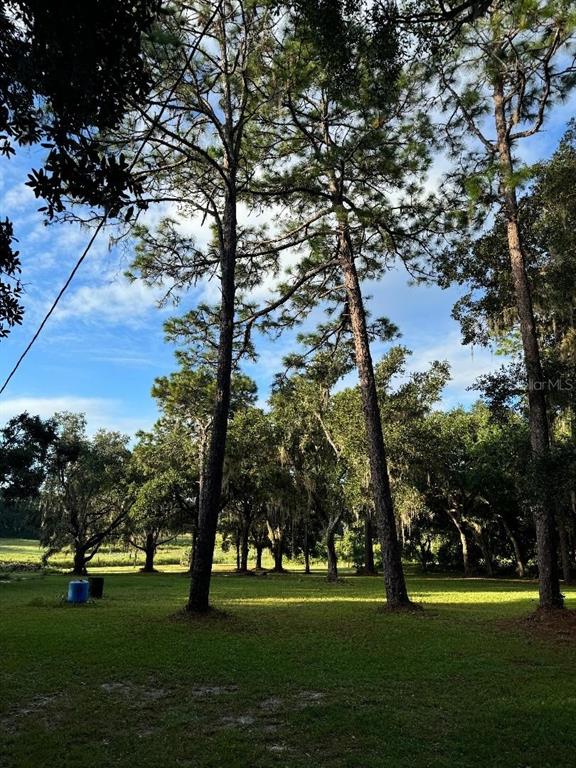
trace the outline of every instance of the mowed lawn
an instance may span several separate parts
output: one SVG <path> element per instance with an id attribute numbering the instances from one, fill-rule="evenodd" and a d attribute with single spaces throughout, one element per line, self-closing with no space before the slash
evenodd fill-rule
<path id="1" fill-rule="evenodd" d="M 8 569 L 15 564 L 25 564 L 40 567 L 44 550 L 37 539 L 0 538 L 0 573 L 5 565 Z M 104 546 L 90 562 L 90 570 L 101 569 L 127 571 L 130 569 L 139 570 L 144 564 L 145 556 L 141 551 L 119 547 L 117 543 L 113 546 Z M 156 555 L 155 561 L 156 567 L 168 570 L 182 570 L 183 565 L 189 562 L 190 536 L 181 536 L 171 542 L 160 547 Z M 235 553 L 232 548 L 222 549 L 222 539 L 217 535 L 214 566 L 214 570 L 229 570 L 235 566 Z M 64 570 L 73 568 L 73 556 L 70 550 L 66 549 L 51 556 L 48 563 L 49 567 L 56 570 Z M 263 552 L 262 563 L 264 568 L 272 568 L 274 564 L 273 556 L 268 549 Z M 255 567 L 254 558 L 250 558 L 250 566 Z"/>
<path id="2" fill-rule="evenodd" d="M 63 575 L 26 575 L 0 584 L 1 628 L 0 765 L 4 768 L 112 766 L 188 766 L 195 768 L 302 766 L 349 768 L 441 766 L 523 768 L 567 768 L 576 765 L 576 645 L 571 638 L 542 637 L 510 621 L 534 610 L 536 596 L 535 583 L 431 577 L 409 579 L 412 596 L 426 607 L 420 614 L 394 615 L 382 611 L 382 579 L 350 576 L 330 586 L 320 574 L 252 577 L 218 574 L 213 579 L 214 604 L 223 612 L 193 621 L 175 617 L 185 600 L 189 579 L 178 573 L 152 575 L 112 573 L 105 576 L 105 599 L 89 606 L 71 607 L 58 602 L 70 577 Z M 576 592 L 568 589 L 569 605 L 576 607 Z"/>

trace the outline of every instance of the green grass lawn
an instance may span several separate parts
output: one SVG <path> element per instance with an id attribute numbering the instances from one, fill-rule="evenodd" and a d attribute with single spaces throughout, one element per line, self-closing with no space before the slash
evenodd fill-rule
<path id="1" fill-rule="evenodd" d="M 331 768 L 420 767 L 569 768 L 576 762 L 576 656 L 573 643 L 534 635 L 506 620 L 526 614 L 535 607 L 535 584 L 510 581 L 411 577 L 411 595 L 426 606 L 422 614 L 392 615 L 378 610 L 382 602 L 382 579 L 349 576 L 336 585 L 328 585 L 321 574 L 252 577 L 217 574 L 213 581 L 214 604 L 225 612 L 194 621 L 173 618 L 184 603 L 189 580 L 181 574 L 146 575 L 127 573 L 106 575 L 104 600 L 81 608 L 58 603 L 69 578 L 64 575 L 27 575 L 0 584 L 1 626 L 0 764 L 5 768 L 110 766 L 218 768 L 327 766 Z M 571 590 L 569 604 L 576 606 L 576 593 Z"/>
<path id="2" fill-rule="evenodd" d="M 38 541 L 33 539 L 0 538 L 0 564 L 4 563 L 8 566 L 13 563 L 30 564 L 41 564 L 43 550 Z M 144 561 L 144 556 L 141 552 L 124 548 L 104 546 L 97 554 L 92 561 L 92 567 L 137 567 L 142 565 Z M 161 549 L 157 556 L 158 565 L 180 565 L 190 544 L 183 536 Z M 68 569 L 73 567 L 73 557 L 71 551 L 65 550 L 50 557 L 49 566 L 58 569 Z"/>
<path id="3" fill-rule="evenodd" d="M 38 541 L 34 539 L 0 538 L 0 571 L 3 564 L 9 566 L 17 563 L 35 565 L 41 565 L 43 550 Z M 116 545 L 104 545 L 90 563 L 90 569 L 99 568 L 132 568 L 137 571 L 144 563 L 144 554 L 137 550 Z M 157 567 L 175 566 L 178 570 L 189 560 L 190 536 L 179 536 L 178 538 L 159 548 L 155 561 Z M 222 570 L 228 570 L 235 565 L 235 551 L 234 547 L 222 548 L 222 539 L 218 535 L 215 553 L 215 568 Z M 50 557 L 48 565 L 54 569 L 71 569 L 73 565 L 73 554 L 68 550 L 64 550 Z M 274 564 L 273 557 L 269 550 L 264 550 L 262 562 L 264 568 L 272 568 Z M 254 556 L 249 563 L 252 568 L 255 564 Z M 319 563 L 316 559 L 312 563 Z"/>

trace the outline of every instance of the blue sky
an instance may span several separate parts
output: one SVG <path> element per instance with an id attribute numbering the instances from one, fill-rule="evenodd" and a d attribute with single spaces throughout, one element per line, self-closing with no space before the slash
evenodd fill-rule
<path id="1" fill-rule="evenodd" d="M 131 259 L 127 248 L 108 249 L 107 235 L 101 236 L 54 315 L 0 400 L 0 422 L 24 410 L 47 417 L 57 410 L 85 411 L 91 431 L 104 427 L 130 433 L 151 427 L 158 413 L 149 392 L 154 378 L 174 370 L 173 350 L 163 339 L 163 320 L 182 309 L 156 308 L 157 293 L 139 283 L 131 284 L 122 276 Z M 70 223 L 45 226 L 36 201 L 24 182 L 30 166 L 37 162 L 37 154 L 22 152 L 13 160 L 0 160 L 0 212 L 14 221 L 26 287 L 24 324 L 0 342 L 0 377 L 4 378 L 25 346 L 82 250 L 91 233 Z M 470 405 L 476 395 L 466 390 L 478 375 L 498 367 L 502 361 L 488 350 L 461 346 L 459 326 L 450 317 L 451 309 L 461 290 L 454 288 L 445 291 L 433 286 L 408 286 L 409 277 L 400 267 L 368 290 L 373 297 L 370 303 L 373 316 L 387 315 L 402 331 L 401 343 L 413 350 L 410 369 L 423 370 L 434 360 L 447 360 L 452 366 L 452 380 L 444 393 L 443 406 Z M 260 361 L 246 366 L 247 372 L 257 380 L 261 402 L 265 402 L 274 373 L 280 370 L 282 357 L 292 348 L 295 338 L 291 335 L 273 342 L 262 338 L 259 343 Z M 524 159 L 533 161 L 550 155 L 574 111 L 574 101 L 559 107 L 550 118 L 542 134 L 524 145 Z M 192 305 L 203 290 L 199 289 L 185 300 L 184 306 Z M 373 349 L 376 359 L 384 350 L 377 346 Z"/>

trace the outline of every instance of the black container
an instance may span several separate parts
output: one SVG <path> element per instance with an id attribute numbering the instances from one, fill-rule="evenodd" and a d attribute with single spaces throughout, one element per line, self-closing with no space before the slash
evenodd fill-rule
<path id="1" fill-rule="evenodd" d="M 104 579 L 103 577 L 90 577 L 88 581 L 89 581 L 89 585 L 90 597 L 95 599 L 99 599 L 103 597 Z"/>

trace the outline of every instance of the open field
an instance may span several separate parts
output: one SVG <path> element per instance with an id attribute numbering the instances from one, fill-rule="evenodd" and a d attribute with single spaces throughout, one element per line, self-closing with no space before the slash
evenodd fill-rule
<path id="1" fill-rule="evenodd" d="M 414 598 L 426 606 L 421 614 L 393 615 L 378 610 L 382 600 L 382 579 L 350 576 L 332 586 L 320 574 L 252 577 L 219 574 L 214 577 L 214 603 L 225 613 L 194 620 L 175 618 L 185 599 L 188 580 L 180 573 L 152 575 L 107 574 L 103 601 L 75 608 L 60 603 L 68 576 L 27 574 L 0 584 L 2 668 L 0 719 L 3 768 L 110 766 L 271 767 L 329 766 L 333 768 L 429 767 L 569 768 L 576 752 L 576 658 L 573 641 L 535 635 L 509 621 L 535 608 L 535 583 L 412 576 L 409 583 Z M 576 606 L 576 590 L 566 590 L 571 608 Z"/>
<path id="2" fill-rule="evenodd" d="M 16 563 L 35 565 L 40 565 L 43 551 L 38 541 L 34 539 L 0 538 L 0 571 L 3 563 L 8 565 Z M 144 554 L 132 548 L 124 548 L 117 546 L 104 546 L 90 563 L 90 569 L 107 568 L 132 568 L 136 570 L 144 564 Z M 180 536 L 172 542 L 160 547 L 155 559 L 156 567 L 173 566 L 179 568 L 188 562 L 190 547 L 190 537 Z M 218 535 L 214 563 L 216 568 L 230 569 L 235 563 L 235 550 L 231 547 L 224 552 L 221 539 Z M 50 557 L 48 565 L 54 569 L 71 569 L 73 564 L 72 554 L 67 549 Z M 273 568 L 273 559 L 269 550 L 265 550 L 262 557 L 263 567 Z M 253 557 L 249 564 L 254 567 Z"/>

